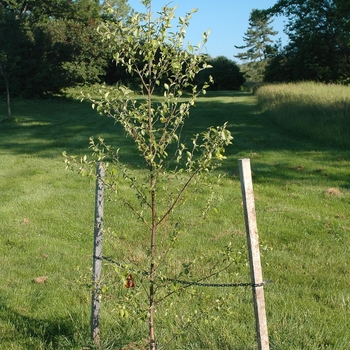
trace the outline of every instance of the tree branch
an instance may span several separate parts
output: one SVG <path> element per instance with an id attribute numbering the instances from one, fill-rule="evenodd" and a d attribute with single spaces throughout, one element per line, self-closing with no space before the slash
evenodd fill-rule
<path id="1" fill-rule="evenodd" d="M 160 220 L 158 221 L 157 226 L 161 224 L 168 216 L 172 211 L 178 202 L 181 197 L 183 193 L 189 185 L 190 183 L 193 179 L 195 175 L 199 172 L 200 168 L 197 168 L 191 175 L 178 194 L 176 198 L 173 202 L 169 208 Z"/>

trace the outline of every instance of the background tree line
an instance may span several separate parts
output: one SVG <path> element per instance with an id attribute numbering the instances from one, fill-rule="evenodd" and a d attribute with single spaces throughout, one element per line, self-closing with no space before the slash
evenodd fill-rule
<path id="1" fill-rule="evenodd" d="M 126 0 L 113 0 L 113 6 L 117 11 L 117 15 L 112 18 L 105 10 L 104 4 L 96 0 L 0 0 L 0 73 L 2 77 L 0 84 L 1 93 L 13 96 L 34 97 L 41 97 L 48 94 L 58 93 L 62 88 L 82 84 L 90 84 L 104 82 L 111 84 L 121 82 L 129 84 L 136 83 L 134 78 L 127 74 L 123 68 L 116 67 L 109 48 L 106 42 L 102 41 L 97 29 L 101 21 L 118 20 L 125 18 L 128 13 L 132 11 Z M 211 63 L 216 63 L 228 72 L 228 76 L 217 72 L 218 79 L 213 88 L 236 89 L 241 85 L 244 79 L 237 66 L 233 61 L 222 57 L 215 59 L 208 58 Z"/>
<path id="2" fill-rule="evenodd" d="M 242 67 L 246 72 L 247 78 L 251 80 L 264 80 L 269 82 L 316 81 L 328 83 L 337 83 L 348 84 L 350 80 L 350 0 L 280 0 L 272 7 L 265 10 L 253 10 L 250 15 L 249 26 L 244 38 L 246 45 L 238 48 L 246 51 L 235 56 L 244 62 Z M 271 25 L 274 16 L 285 16 L 287 23 L 284 29 L 289 38 L 289 43 L 283 48 L 278 41 L 274 43 L 270 37 L 276 34 Z"/>
<path id="3" fill-rule="evenodd" d="M 284 15 L 289 19 L 285 29 L 290 41 L 273 59 L 266 72 L 266 80 L 273 81 L 284 81 L 311 80 L 329 83 L 350 83 L 350 2 L 346 0 L 309 0 L 305 1 L 295 0 L 281 0 L 265 12 L 274 15 Z"/>
<path id="4" fill-rule="evenodd" d="M 111 19 L 104 9 L 104 4 L 96 0 L 0 0 L 0 91 L 4 95 L 31 97 L 60 92 L 62 88 L 79 84 L 91 84 L 101 82 L 112 84 L 119 82 L 130 84 L 136 83 L 135 79 L 126 73 L 122 68 L 116 67 L 107 44 L 102 40 L 96 29 L 100 23 Z M 312 80 L 316 81 L 348 84 L 350 79 L 350 2 L 346 0 L 278 0 L 274 6 L 265 10 L 252 10 L 249 22 L 249 27 L 244 37 L 245 45 L 238 48 L 243 51 L 235 57 L 243 62 L 239 69 L 235 62 L 223 56 L 215 58 L 208 57 L 208 63 L 214 67 L 200 76 L 198 83 L 207 78 L 204 74 L 211 74 L 214 78 L 213 90 L 222 89 L 238 89 L 245 80 L 286 81 Z M 287 20 L 285 31 L 289 38 L 289 43 L 284 47 L 270 38 L 277 35 L 272 26 L 273 17 L 284 15 Z M 113 0 L 113 5 L 119 11 L 116 20 L 124 18 L 132 10 L 126 0 Z"/>
<path id="5" fill-rule="evenodd" d="M 10 89 L 13 96 L 20 95 L 27 97 L 40 96 L 46 93 L 57 93 L 63 87 L 75 85 L 81 83 L 93 83 L 98 81 L 106 75 L 106 70 L 111 61 L 107 46 L 102 42 L 97 32 L 97 27 L 101 20 L 107 17 L 98 1 L 94 0 L 36 0 L 28 1 L 10 0 L 0 2 L 0 72 L 3 78 L 2 90 Z M 116 0 L 115 4 L 121 16 L 125 15 L 130 9 L 126 0 Z"/>

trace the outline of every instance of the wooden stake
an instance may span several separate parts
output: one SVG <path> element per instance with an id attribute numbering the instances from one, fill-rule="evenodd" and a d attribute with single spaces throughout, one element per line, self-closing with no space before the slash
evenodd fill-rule
<path id="1" fill-rule="evenodd" d="M 98 163 L 96 172 L 97 176 L 96 183 L 95 209 L 94 230 L 93 266 L 92 280 L 93 284 L 91 318 L 91 339 L 98 348 L 100 344 L 100 331 L 99 327 L 100 319 L 100 312 L 101 288 L 100 284 L 102 268 L 102 240 L 103 232 L 102 228 L 103 220 L 104 196 L 104 186 L 103 182 L 105 173 L 103 163 Z"/>
<path id="2" fill-rule="evenodd" d="M 253 287 L 252 287 L 256 325 L 258 348 L 260 350 L 269 350 L 269 345 L 267 323 L 265 306 L 262 270 L 260 256 L 258 232 L 257 228 L 255 207 L 251 172 L 250 161 L 249 159 L 239 159 L 239 165 L 240 177 L 242 194 L 244 209 L 245 222 L 249 255 L 251 279 Z"/>

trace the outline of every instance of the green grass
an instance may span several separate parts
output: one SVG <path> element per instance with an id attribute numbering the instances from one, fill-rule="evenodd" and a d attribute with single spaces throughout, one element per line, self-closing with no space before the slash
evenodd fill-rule
<path id="1" fill-rule="evenodd" d="M 246 251 L 237 159 L 246 157 L 251 158 L 258 225 L 262 246 L 263 276 L 275 282 L 265 287 L 265 293 L 271 349 L 348 349 L 350 345 L 349 320 L 350 297 L 348 292 L 349 270 L 348 266 L 350 225 L 349 206 L 350 151 L 348 147 L 338 148 L 284 129 L 257 107 L 257 99 L 249 93 L 210 93 L 199 99 L 183 134 L 187 138 L 211 125 L 220 125 L 227 121 L 235 138 L 221 171 L 225 176 L 217 187 L 218 194 L 206 220 L 195 220 L 204 202 L 203 196 L 208 191 L 203 188 L 197 201 L 189 201 L 187 209 L 179 213 L 188 224 L 182 227 L 183 235 L 173 253 L 169 275 L 178 267 L 177 256 L 187 263 L 196 257 L 194 275 L 209 270 L 224 246 L 231 241 L 237 256 L 237 264 L 210 282 L 214 283 L 249 282 L 249 268 L 245 265 Z M 15 101 L 12 109 L 18 123 L 0 125 L 1 140 L 0 201 L 0 254 L 2 258 L 0 293 L 0 344 L 2 349 L 82 349 L 89 345 L 90 294 L 89 287 L 93 232 L 94 182 L 66 170 L 61 154 L 65 150 L 70 154 L 89 154 L 88 139 L 91 135 L 103 137 L 121 150 L 122 157 L 132 168 L 135 176 L 141 176 L 140 162 L 129 139 L 125 138 L 122 130 L 109 119 L 97 115 L 88 104 L 62 98 L 39 102 Z M 168 301 L 159 308 L 157 322 L 160 339 L 168 339 L 197 312 L 197 317 L 169 345 L 168 349 L 256 349 L 254 314 L 250 288 L 198 288 Z M 144 300 L 141 276 L 135 275 L 138 288 L 128 291 L 120 281 L 124 272 L 105 262 L 103 283 L 109 288 L 102 302 L 102 349 L 141 349 L 142 339 L 147 338 L 147 323 L 139 320 L 143 314 L 138 306 L 124 301 L 134 294 L 133 300 Z M 115 232 L 105 232 L 105 254 L 143 268 L 146 255 L 144 244 L 149 239 L 143 235 L 141 226 L 125 208 L 116 202 L 107 201 L 105 223 Z M 36 284 L 32 280 L 39 276 L 48 276 L 46 284 Z M 126 304 L 130 317 L 120 318 L 120 308 Z M 5 117 L 6 106 L 2 104 L 1 108 Z"/>

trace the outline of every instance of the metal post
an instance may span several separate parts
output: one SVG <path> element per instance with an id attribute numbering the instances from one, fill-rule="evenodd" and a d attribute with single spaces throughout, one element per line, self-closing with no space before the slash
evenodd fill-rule
<path id="1" fill-rule="evenodd" d="M 102 228 L 103 220 L 104 196 L 104 186 L 103 182 L 105 173 L 103 163 L 98 163 L 96 173 L 97 176 L 96 181 L 95 212 L 94 227 L 94 237 L 93 260 L 93 267 L 92 280 L 93 284 L 91 318 L 91 339 L 97 347 L 100 343 L 100 331 L 99 327 L 100 319 L 100 314 L 101 288 L 100 284 L 102 268 L 102 240 L 103 232 Z"/>
<path id="2" fill-rule="evenodd" d="M 250 161 L 249 159 L 242 159 L 238 160 L 239 166 L 241 186 L 244 209 L 245 222 L 249 255 L 253 297 L 254 301 L 254 306 L 256 325 L 258 348 L 260 350 L 269 350 L 269 344 L 267 324 L 265 305 L 261 261 L 260 256 L 258 232 L 257 228 L 255 207 L 251 172 Z"/>

